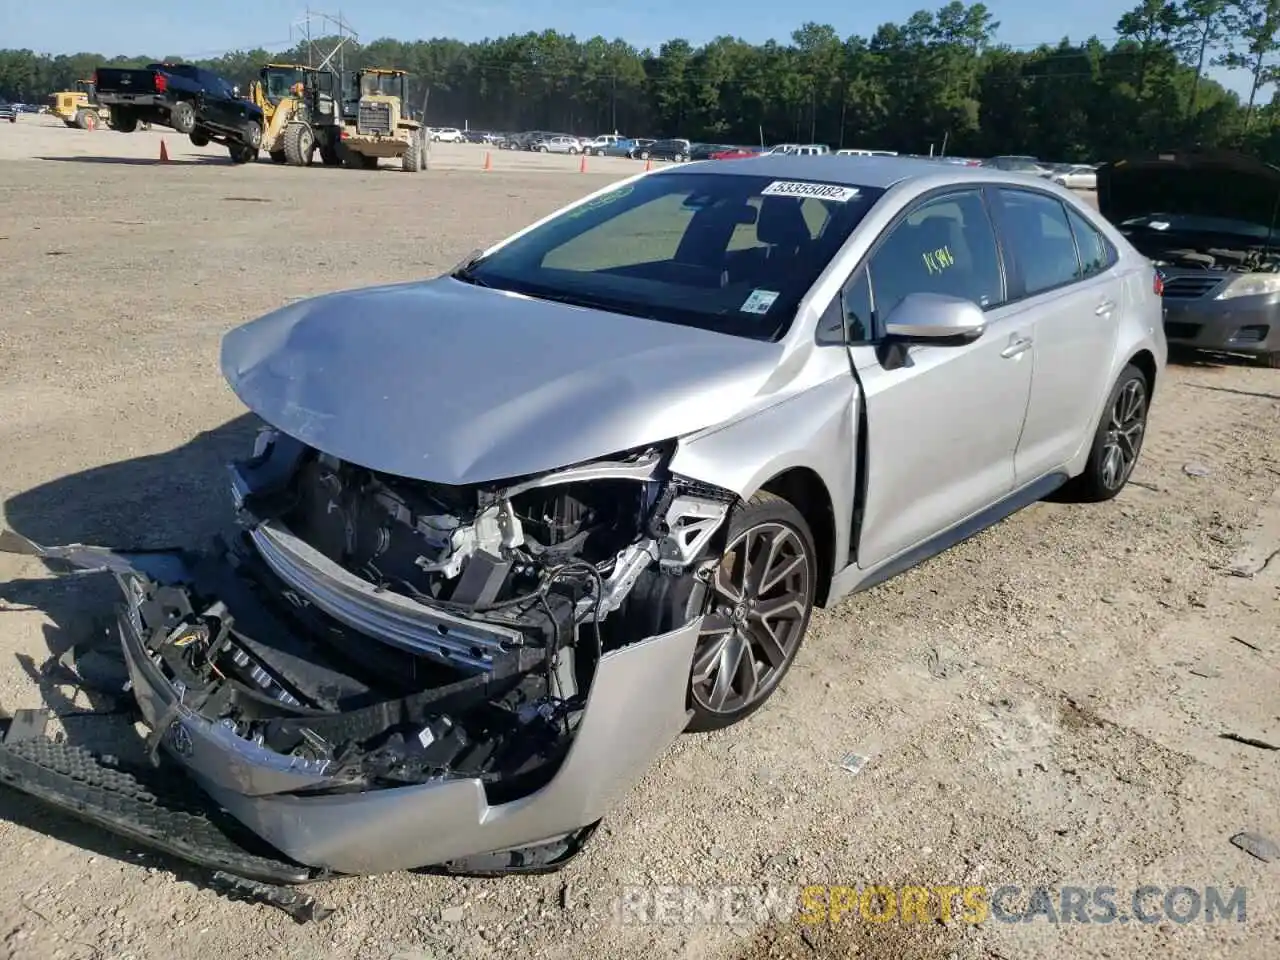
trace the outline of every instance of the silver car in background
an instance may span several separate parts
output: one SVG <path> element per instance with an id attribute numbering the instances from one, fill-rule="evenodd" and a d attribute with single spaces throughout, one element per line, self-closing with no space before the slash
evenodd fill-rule
<path id="1" fill-rule="evenodd" d="M 102 547 L 41 547 L 10 533 L 4 547 L 116 573 L 125 595 L 118 628 L 138 705 L 173 765 L 269 850 L 222 868 L 277 883 L 433 865 L 492 872 L 560 866 L 680 732 L 723 729 L 760 709 L 796 662 L 813 610 L 885 580 L 1051 493 L 1097 502 L 1119 494 L 1140 456 L 1150 400 L 1166 360 L 1154 269 L 1114 228 L 1066 190 L 1016 174 L 891 157 L 765 157 L 669 168 L 608 186 L 472 256 L 440 278 L 324 295 L 290 305 L 230 332 L 222 347 L 222 372 L 242 402 L 266 423 L 255 448 L 231 473 L 243 538 L 227 552 L 128 554 Z M 97 803 L 53 775 L 47 746 L 36 796 L 85 814 Z M 120 829 L 120 804 L 97 820 Z"/>

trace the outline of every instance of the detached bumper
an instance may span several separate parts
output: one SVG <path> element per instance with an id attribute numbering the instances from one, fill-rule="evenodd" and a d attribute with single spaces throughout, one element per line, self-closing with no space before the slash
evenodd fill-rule
<path id="1" fill-rule="evenodd" d="M 373 789 L 345 782 L 321 761 L 284 756 L 249 741 L 199 715 L 150 657 L 143 643 L 146 596 L 153 583 L 187 583 L 190 559 L 179 553 L 127 554 L 89 547 L 42 548 L 5 533 L 0 536 L 0 548 L 114 573 L 126 596 L 116 624 L 137 703 L 164 750 L 200 789 L 181 807 L 212 827 L 201 836 L 230 835 L 215 822 L 222 810 L 251 835 L 249 846 L 227 843 L 247 855 L 255 843 L 268 853 L 262 863 L 233 865 L 193 851 L 192 844 L 156 843 L 157 834 L 136 829 L 150 809 L 114 816 L 124 803 L 117 794 L 82 795 L 68 783 L 95 784 L 93 777 L 78 779 L 68 766 L 93 760 L 56 746 L 0 745 L 0 781 L 107 828 L 193 860 L 273 882 L 297 882 L 328 873 L 365 874 L 450 864 L 489 854 L 535 848 L 573 836 L 598 821 L 638 780 L 687 725 L 686 686 L 700 621 L 605 654 L 597 667 L 578 727 L 562 765 L 544 786 L 518 799 L 491 805 L 481 779 L 461 778 Z M 40 751 L 64 752 L 42 761 Z"/>

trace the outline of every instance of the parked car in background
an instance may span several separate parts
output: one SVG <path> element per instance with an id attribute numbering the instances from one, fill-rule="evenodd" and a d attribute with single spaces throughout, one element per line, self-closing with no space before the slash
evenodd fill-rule
<path id="1" fill-rule="evenodd" d="M 578 155 L 582 150 L 582 143 L 578 138 L 566 135 L 547 136 L 534 142 L 533 149 L 538 152 L 545 153 L 568 154 Z"/>
<path id="2" fill-rule="evenodd" d="M 598 136 L 590 140 L 582 141 L 582 151 L 590 155 L 603 156 L 627 156 L 634 143 L 630 138 L 617 134 L 611 134 Z"/>
<path id="3" fill-rule="evenodd" d="M 598 146 L 593 147 L 590 152 L 598 156 L 606 156 L 622 158 L 630 158 L 637 146 L 637 142 L 628 138 L 623 138 L 614 141 L 602 147 Z"/>
<path id="4" fill-rule="evenodd" d="M 1170 346 L 1252 357 L 1273 368 L 1280 368 L 1280 230 L 1275 219 L 1275 203 L 1280 194 L 1280 169 L 1247 156 L 1228 154 L 1169 154 L 1139 156 L 1101 165 L 1095 172 L 1099 212 L 1115 223 L 1130 243 L 1154 262 L 1162 279 L 1163 325 Z"/>
<path id="5" fill-rule="evenodd" d="M 712 153 L 710 159 L 718 160 L 741 159 L 745 159 L 751 157 L 760 156 L 763 152 L 763 148 L 759 147 L 743 146 L 734 146 Z"/>
<path id="6" fill-rule="evenodd" d="M 1034 157 L 1006 155 L 989 158 L 980 162 L 982 167 L 991 168 L 1009 172 L 1023 173 L 1038 176 L 1043 175 L 1048 168 Z"/>
<path id="7" fill-rule="evenodd" d="M 16 123 L 18 112 L 17 107 L 7 101 L 0 99 L 0 121 L 6 121 L 10 123 Z"/>
<path id="8" fill-rule="evenodd" d="M 430 140 L 437 142 L 447 142 L 454 143 L 463 142 L 465 139 L 463 132 L 458 128 L 454 127 L 444 127 L 440 128 L 435 128 L 430 131 Z"/>
<path id="9" fill-rule="evenodd" d="M 640 155 L 645 151 L 647 147 L 656 142 L 654 138 L 633 138 L 631 142 L 631 148 L 628 154 L 632 159 L 646 159 L 648 158 Z"/>
<path id="10" fill-rule="evenodd" d="M 48 548 L 0 530 L 0 549 L 113 574 L 121 592 L 109 636 L 131 679 L 117 694 L 132 701 L 164 761 L 141 777 L 27 721 L 5 729 L 4 788 L 169 852 L 284 883 L 430 867 L 454 874 L 545 871 L 563 866 L 683 731 L 716 731 L 745 720 L 777 693 L 801 652 L 814 609 L 885 581 L 1054 492 L 1060 500 L 1107 501 L 1123 491 L 1137 462 L 1166 357 L 1153 266 L 1077 196 L 1017 174 L 884 159 L 823 161 L 780 156 L 670 168 L 605 186 L 432 279 L 329 293 L 285 305 L 226 334 L 220 364 L 226 383 L 263 428 L 230 475 L 239 533 L 203 550 L 133 551 L 78 545 Z M 776 737 L 778 751 L 804 748 L 782 710 L 741 742 Z M 661 787 L 675 809 L 700 802 L 668 776 Z M 127 531 L 131 542 L 157 539 L 158 526 Z M 638 228 L 664 242 L 635 242 Z"/>
<path id="11" fill-rule="evenodd" d="M 797 156 L 812 155 L 825 155 L 831 152 L 829 146 L 822 144 L 804 144 L 788 143 L 776 145 L 764 151 L 765 155 L 793 155 Z"/>
<path id="12" fill-rule="evenodd" d="M 852 148 L 843 148 L 835 151 L 836 155 L 845 156 L 882 156 L 886 157 L 899 155 L 894 151 Z"/>
<path id="13" fill-rule="evenodd" d="M 691 143 L 688 158 L 690 160 L 705 160 L 712 159 L 714 155 L 734 149 L 731 145 L 711 143 L 699 143 Z"/>
<path id="14" fill-rule="evenodd" d="M 496 142 L 496 136 L 489 132 L 477 130 L 463 130 L 463 141 L 468 143 L 477 144 L 490 144 Z"/>
<path id="15" fill-rule="evenodd" d="M 1050 177 L 1055 183 L 1072 189 L 1091 190 L 1096 189 L 1096 171 L 1092 166 L 1077 164 L 1067 166 L 1065 170 L 1060 169 L 1051 172 Z"/>
<path id="16" fill-rule="evenodd" d="M 692 145 L 688 139 L 674 138 L 654 141 L 647 145 L 639 147 L 636 152 L 636 158 L 644 160 L 664 160 L 676 162 L 682 162 L 689 159 Z"/>

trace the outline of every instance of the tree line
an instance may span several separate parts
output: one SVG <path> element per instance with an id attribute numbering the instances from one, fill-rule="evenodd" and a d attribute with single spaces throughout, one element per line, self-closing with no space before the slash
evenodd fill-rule
<path id="1" fill-rule="evenodd" d="M 804 23 L 786 43 L 751 44 L 726 35 L 699 47 L 675 38 L 652 50 L 597 36 L 584 41 L 552 30 L 469 43 L 441 38 L 411 42 L 388 39 L 344 46 L 345 66 L 399 67 L 412 72 L 411 105 L 433 124 L 504 130 L 547 129 L 586 134 L 606 132 L 738 143 L 798 141 L 909 152 L 980 156 L 1013 153 L 1067 160 L 1098 160 L 1129 152 L 1193 148 L 1245 150 L 1280 161 L 1280 101 L 1274 94 L 1280 74 L 1280 0 L 1143 0 L 1114 24 L 1114 38 L 1047 43 L 1032 49 L 1015 49 L 996 40 L 999 24 L 984 4 L 955 1 L 935 11 L 918 11 L 901 24 L 884 23 L 869 37 L 841 37 L 831 25 Z M 0 97 L 34 102 L 90 76 L 96 65 L 131 66 L 173 57 L 102 57 L 89 53 L 52 56 L 0 49 Z M 245 88 L 264 62 L 318 62 L 327 47 L 324 41 L 287 51 L 246 50 L 199 62 Z M 1245 78 L 1246 98 L 1226 89 L 1206 75 L 1211 67 L 1226 68 Z"/>

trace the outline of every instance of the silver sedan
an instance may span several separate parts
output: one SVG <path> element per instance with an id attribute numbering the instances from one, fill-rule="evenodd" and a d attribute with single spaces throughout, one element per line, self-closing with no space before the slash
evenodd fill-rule
<path id="1" fill-rule="evenodd" d="M 893 157 L 767 157 L 672 167 L 606 187 L 475 255 L 439 278 L 331 294 L 289 305 L 228 334 L 221 369 L 237 396 L 267 424 L 254 450 L 232 470 L 244 541 L 224 552 L 126 554 L 103 547 L 44 548 L 8 534 L 5 547 L 116 572 L 124 591 L 118 626 L 135 696 L 155 739 L 208 796 L 209 810 L 233 817 L 275 851 L 252 861 L 255 876 L 293 880 L 436 865 L 491 871 L 557 867 L 681 731 L 726 728 L 762 708 L 798 657 L 813 610 L 899 573 L 1051 493 L 1088 502 L 1116 497 L 1135 467 L 1166 358 L 1155 269 L 1113 227 L 1060 186 L 1014 173 Z M 91 817 L 98 798 L 61 781 L 55 744 L 27 763 L 45 764 L 36 795 Z M 228 855 L 183 837 L 178 853 L 222 865 Z M 117 802 L 97 821 L 122 830 L 133 809 Z"/>

